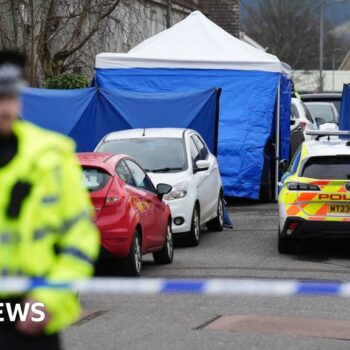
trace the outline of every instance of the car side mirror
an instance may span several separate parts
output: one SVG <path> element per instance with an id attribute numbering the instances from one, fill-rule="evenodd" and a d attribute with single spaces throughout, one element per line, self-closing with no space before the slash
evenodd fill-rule
<path id="1" fill-rule="evenodd" d="M 161 183 L 157 185 L 157 194 L 160 199 L 162 199 L 164 195 L 165 195 L 171 192 L 172 188 L 172 186 L 167 184 Z"/>
<path id="2" fill-rule="evenodd" d="M 288 169 L 289 165 L 289 161 L 285 159 L 281 159 L 283 160 L 280 160 L 279 165 L 279 170 L 282 172 L 286 172 Z"/>
<path id="3" fill-rule="evenodd" d="M 316 118 L 315 119 L 317 124 L 320 125 L 326 124 L 326 120 L 324 118 L 318 117 Z"/>
<path id="4" fill-rule="evenodd" d="M 210 161 L 208 160 L 199 160 L 195 163 L 194 172 L 196 172 L 205 171 L 209 169 L 210 167 Z"/>

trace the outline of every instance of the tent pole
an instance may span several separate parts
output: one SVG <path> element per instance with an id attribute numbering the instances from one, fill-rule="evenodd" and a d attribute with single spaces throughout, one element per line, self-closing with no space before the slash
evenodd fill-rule
<path id="1" fill-rule="evenodd" d="M 280 147 L 280 100 L 281 88 L 280 90 L 281 79 L 279 78 L 277 94 L 277 98 L 276 121 L 276 152 L 275 156 L 276 160 L 275 169 L 275 199 L 277 202 L 278 198 L 278 185 L 279 177 Z"/>

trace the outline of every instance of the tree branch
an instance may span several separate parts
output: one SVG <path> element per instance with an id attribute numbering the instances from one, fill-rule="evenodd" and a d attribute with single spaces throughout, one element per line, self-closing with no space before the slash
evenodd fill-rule
<path id="1" fill-rule="evenodd" d="M 82 48 L 97 31 L 102 20 L 109 16 L 115 9 L 119 3 L 120 1 L 121 0 L 116 0 L 109 8 L 109 9 L 96 19 L 93 25 L 90 30 L 82 39 L 78 44 L 68 49 L 64 49 L 58 52 L 54 55 L 54 60 L 63 60 L 70 56 Z M 80 35 L 81 31 L 81 29 L 79 26 L 78 28 L 78 32 Z M 73 43 L 72 40 L 71 43 Z"/>

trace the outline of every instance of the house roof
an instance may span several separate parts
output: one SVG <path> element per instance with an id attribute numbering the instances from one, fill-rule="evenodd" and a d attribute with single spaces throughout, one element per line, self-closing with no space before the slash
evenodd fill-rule
<path id="1" fill-rule="evenodd" d="M 240 34 L 240 40 L 244 41 L 245 42 L 258 49 L 266 52 L 266 49 L 253 39 L 244 32 L 241 31 Z"/>

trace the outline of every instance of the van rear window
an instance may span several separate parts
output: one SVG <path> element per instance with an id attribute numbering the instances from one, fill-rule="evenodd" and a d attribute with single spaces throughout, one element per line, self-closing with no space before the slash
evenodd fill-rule
<path id="1" fill-rule="evenodd" d="M 323 156 L 321 157 L 313 157 L 308 160 L 304 166 L 302 172 L 302 177 L 310 178 L 314 179 L 345 180 L 350 180 L 350 156 Z"/>

